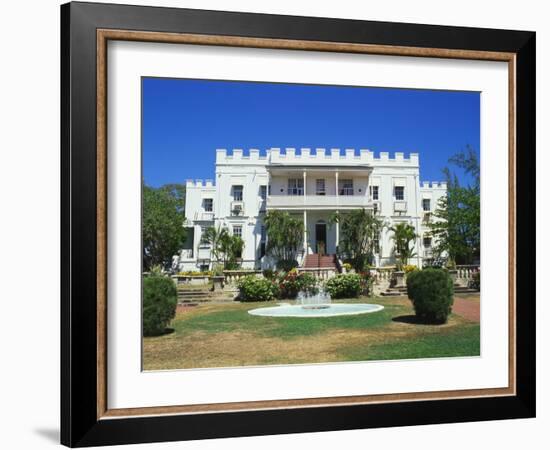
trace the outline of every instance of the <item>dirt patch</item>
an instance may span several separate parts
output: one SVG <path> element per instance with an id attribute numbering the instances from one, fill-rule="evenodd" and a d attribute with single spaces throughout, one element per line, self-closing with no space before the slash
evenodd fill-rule
<path id="1" fill-rule="evenodd" d="M 479 294 L 474 294 L 476 295 L 460 296 L 461 297 L 456 296 L 454 300 L 453 309 L 453 313 L 457 314 L 471 321 L 480 323 L 480 303 Z"/>

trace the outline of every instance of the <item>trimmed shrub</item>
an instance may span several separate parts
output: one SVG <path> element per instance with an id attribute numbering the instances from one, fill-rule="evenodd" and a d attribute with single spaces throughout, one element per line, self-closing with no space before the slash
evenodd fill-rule
<path id="1" fill-rule="evenodd" d="M 299 273 L 295 270 L 292 270 L 282 277 L 279 282 L 279 298 L 286 299 L 292 299 L 296 298 L 299 292 L 303 291 L 310 294 L 314 294 L 318 292 L 317 281 L 315 277 L 309 273 Z"/>
<path id="2" fill-rule="evenodd" d="M 245 302 L 266 301 L 273 300 L 277 293 L 277 286 L 272 281 L 265 278 L 256 277 L 255 275 L 249 275 L 242 278 L 236 283 L 239 290 L 239 299 Z"/>
<path id="3" fill-rule="evenodd" d="M 364 288 L 363 279 L 359 274 L 350 273 L 352 274 L 339 274 L 329 279 L 325 284 L 325 289 L 333 299 L 358 297 Z"/>
<path id="4" fill-rule="evenodd" d="M 175 316 L 177 304 L 177 290 L 173 281 L 169 278 L 157 275 L 154 275 L 143 278 L 143 332 L 144 336 L 151 336 L 163 334 L 166 328 L 169 323 Z"/>
<path id="5" fill-rule="evenodd" d="M 429 268 L 410 272 L 407 277 L 407 294 L 413 305 L 416 316 L 425 322 L 432 323 L 445 323 L 452 309 L 453 299 L 454 293 L 453 282 L 449 274 L 443 269 Z"/>

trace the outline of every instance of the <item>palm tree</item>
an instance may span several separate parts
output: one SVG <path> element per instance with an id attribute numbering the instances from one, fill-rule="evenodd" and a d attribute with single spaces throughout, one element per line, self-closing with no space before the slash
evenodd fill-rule
<path id="1" fill-rule="evenodd" d="M 295 265 L 298 253 L 303 246 L 304 228 L 304 224 L 301 220 L 294 218 L 287 212 L 274 210 L 268 212 L 264 220 L 267 237 L 267 245 L 266 252 L 270 255 L 277 259 L 278 265 L 286 267 Z"/>
<path id="2" fill-rule="evenodd" d="M 345 259 L 350 262 L 353 268 L 357 271 L 363 271 L 367 264 L 372 263 L 375 251 L 375 243 L 379 238 L 381 231 L 385 226 L 384 222 L 373 214 L 372 212 L 365 209 L 357 209 L 344 214 L 335 213 L 330 219 L 329 224 L 338 223 L 340 226 L 340 236 L 338 246 L 338 253 Z"/>
<path id="3" fill-rule="evenodd" d="M 222 251 L 221 245 L 224 240 L 229 234 L 227 229 L 220 226 L 216 228 L 212 226 L 206 229 L 201 238 L 201 243 L 205 243 L 210 245 L 210 249 L 213 261 L 219 262 Z"/>
<path id="4" fill-rule="evenodd" d="M 394 253 L 401 265 L 406 265 L 409 259 L 415 257 L 414 244 L 411 249 L 411 243 L 414 243 L 418 236 L 415 229 L 411 224 L 404 222 L 400 222 L 389 228 L 389 230 L 393 232 L 392 240 L 394 241 Z"/>

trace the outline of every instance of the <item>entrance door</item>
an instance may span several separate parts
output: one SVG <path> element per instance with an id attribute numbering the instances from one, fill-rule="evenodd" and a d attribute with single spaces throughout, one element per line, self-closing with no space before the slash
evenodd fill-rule
<path id="1" fill-rule="evenodd" d="M 316 245 L 317 249 L 317 253 L 322 254 L 322 255 L 326 254 L 326 224 L 324 223 L 317 223 L 315 226 Z"/>

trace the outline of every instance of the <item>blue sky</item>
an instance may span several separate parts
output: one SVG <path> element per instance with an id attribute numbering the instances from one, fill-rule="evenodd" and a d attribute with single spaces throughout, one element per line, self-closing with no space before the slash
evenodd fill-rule
<path id="1" fill-rule="evenodd" d="M 379 151 L 419 153 L 421 181 L 437 181 L 442 179 L 441 170 L 452 155 L 470 145 L 479 153 L 480 143 L 480 98 L 478 92 L 468 92 L 332 86 L 154 78 L 143 78 L 143 131 L 143 174 L 146 184 L 157 187 L 167 183 L 184 183 L 186 179 L 214 179 L 215 148 L 258 148 L 262 150 L 272 147 L 317 148 L 369 148 L 378 156 Z M 460 181 L 467 181 L 458 170 Z"/>

